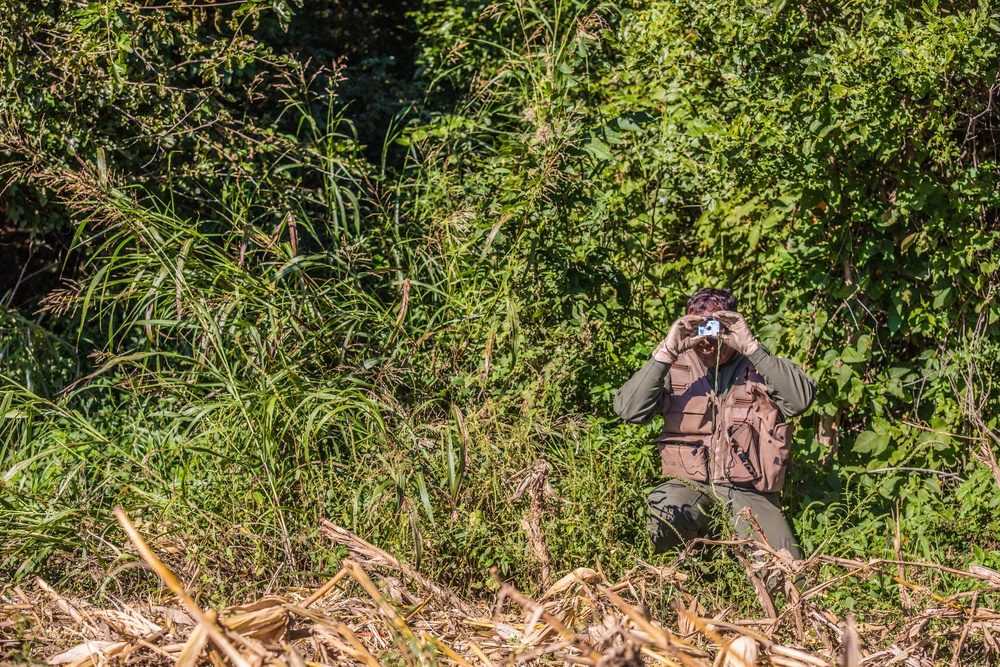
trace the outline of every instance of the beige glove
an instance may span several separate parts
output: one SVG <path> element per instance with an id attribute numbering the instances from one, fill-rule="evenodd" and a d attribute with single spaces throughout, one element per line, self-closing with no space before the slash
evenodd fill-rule
<path id="1" fill-rule="evenodd" d="M 653 352 L 652 356 L 655 360 L 668 364 L 673 364 L 679 355 L 690 348 L 700 339 L 697 335 L 698 326 L 705 322 L 706 318 L 692 315 L 682 317 L 675 321 L 670 328 L 667 335 Z"/>
<path id="2" fill-rule="evenodd" d="M 751 354 L 760 347 L 760 343 L 751 332 L 744 317 L 739 313 L 731 311 L 718 311 L 713 316 L 728 330 L 719 336 L 720 340 L 726 345 L 747 356 Z"/>

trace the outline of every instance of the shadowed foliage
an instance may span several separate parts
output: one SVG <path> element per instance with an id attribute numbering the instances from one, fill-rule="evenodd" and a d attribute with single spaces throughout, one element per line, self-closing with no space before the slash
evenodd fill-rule
<path id="1" fill-rule="evenodd" d="M 200 574 L 226 602 L 331 570 L 338 556 L 315 532 L 324 517 L 409 560 L 433 578 L 478 594 L 496 585 L 484 573 L 492 566 L 531 592 L 543 568 L 521 525 L 535 521 L 556 575 L 596 560 L 617 575 L 651 555 L 643 532 L 644 494 L 659 478 L 648 429 L 621 424 L 610 411 L 614 391 L 642 362 L 697 286 L 733 287 L 753 329 L 768 348 L 799 363 L 820 383 L 819 399 L 795 425 L 795 466 L 782 498 L 807 552 L 997 566 L 997 334 L 997 155 L 994 137 L 998 28 L 992 8 L 928 3 L 597 2 L 352 4 L 151 5 L 117 0 L 90 4 L 5 3 L 0 52 L 21 64 L 0 79 L 7 223 L 66 239 L 72 269 L 36 310 L 7 308 L 3 320 L 0 566 L 14 580 L 56 570 L 85 590 L 102 589 L 122 571 L 110 510 L 119 504 L 157 533 L 190 540 Z M 685 563 L 697 580 L 743 609 L 756 603 L 737 560 L 718 553 Z M 863 615 L 900 604 L 898 583 L 882 575 L 828 592 L 829 609 Z M 947 596 L 967 590 L 966 580 L 929 568 L 918 583 Z M 516 495 L 528 470 L 544 470 L 552 495 Z"/>

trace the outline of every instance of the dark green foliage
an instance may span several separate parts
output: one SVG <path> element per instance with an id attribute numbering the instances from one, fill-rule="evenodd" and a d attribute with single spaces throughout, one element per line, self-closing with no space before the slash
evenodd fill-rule
<path id="1" fill-rule="evenodd" d="M 11 1 L 4 5 L 5 37 L 0 43 L 3 60 L 12 64 L 0 81 L 4 112 L 0 122 L 6 133 L 23 137 L 20 146 L 5 145 L 8 158 L 43 158 L 50 167 L 93 170 L 103 180 L 112 172 L 171 201 L 180 214 L 193 214 L 223 206 L 246 206 L 245 215 L 271 234 L 286 213 L 315 198 L 326 182 L 344 177 L 342 147 L 353 153 L 349 134 L 325 135 L 327 128 L 345 130 L 330 119 L 340 112 L 335 93 L 339 65 L 333 61 L 314 65 L 279 54 L 254 36 L 255 30 L 266 37 L 288 21 L 290 8 L 283 3 L 148 5 L 126 1 L 77 4 L 55 2 L 27 3 Z M 38 233 L 75 226 L 61 207 L 44 205 L 60 198 L 35 182 L 17 178 L 6 194 L 6 218 Z M 350 179 L 361 175 L 352 169 Z"/>
<path id="2" fill-rule="evenodd" d="M 784 498 L 806 549 L 853 557 L 893 556 L 896 523 L 907 558 L 998 566 L 996 424 L 998 168 L 994 131 L 999 24 L 988 8 L 875 2 L 803 4 L 681 0 L 613 5 L 579 0 L 536 3 L 425 3 L 410 15 L 416 80 L 402 63 L 380 69 L 396 92 L 359 90 L 365 67 L 348 68 L 346 84 L 297 61 L 276 31 L 285 19 L 252 2 L 223 9 L 159 9 L 112 3 L 20 9 L 19 33 L 63 40 L 59 56 L 24 39 L 0 41 L 25 66 L 6 75 L 1 142 L 16 186 L 51 200 L 52 225 L 73 225 L 81 267 L 72 285 L 49 296 L 45 313 L 73 334 L 56 338 L 22 316 L 9 316 L 5 345 L 3 480 L 2 567 L 19 578 L 67 554 L 95 556 L 104 587 L 116 576 L 108 514 L 119 503 L 170 539 L 197 539 L 203 575 L 228 583 L 232 598 L 264 586 L 279 562 L 285 580 L 333 567 L 336 556 L 313 532 L 322 515 L 404 556 L 434 576 L 474 591 L 487 586 L 490 565 L 532 589 L 538 570 L 519 526 L 528 501 L 511 502 L 518 472 L 543 457 L 556 495 L 545 507 L 546 538 L 557 570 L 594 563 L 620 573 L 649 555 L 643 530 L 644 494 L 659 475 L 647 429 L 623 425 L 610 412 L 614 391 L 643 360 L 696 286 L 730 286 L 766 346 L 801 363 L 821 384 L 816 405 L 797 422 L 795 470 Z M 738 565 L 721 552 L 691 570 L 708 587 L 752 605 Z M 876 579 L 830 594 L 837 613 L 897 604 L 895 582 Z M 344 119 L 345 90 L 373 119 L 400 110 L 376 156 Z M 920 583 L 947 591 L 965 584 L 930 574 Z M 52 70 L 66 73 L 67 88 L 47 89 Z M 60 361 L 38 375 L 42 352 Z"/>

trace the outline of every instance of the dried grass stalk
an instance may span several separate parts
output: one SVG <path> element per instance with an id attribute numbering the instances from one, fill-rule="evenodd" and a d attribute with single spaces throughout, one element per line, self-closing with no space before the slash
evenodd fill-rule
<path id="1" fill-rule="evenodd" d="M 616 592 L 628 589 L 641 600 L 644 577 L 662 577 L 658 570 L 642 570 L 629 581 L 610 585 L 599 569 L 579 568 L 559 579 L 537 603 L 508 582 L 500 581 L 499 600 L 511 600 L 518 608 L 505 614 L 502 602 L 493 620 L 462 611 L 453 601 L 459 597 L 440 585 L 410 577 L 412 582 L 441 592 L 429 595 L 404 616 L 392 598 L 419 600 L 388 575 L 376 580 L 357 561 L 346 559 L 337 574 L 309 596 L 275 595 L 222 611 L 220 621 L 213 610 L 201 611 L 176 577 L 154 554 L 122 512 L 119 519 L 142 558 L 175 594 L 187 614 L 166 605 L 136 609 L 120 603 L 117 610 L 99 610 L 82 601 L 72 601 L 40 583 L 36 601 L 16 587 L 11 589 L 24 604 L 5 604 L 0 608 L 32 617 L 40 635 L 50 630 L 51 657 L 48 664 L 75 667 L 103 667 L 113 658 L 142 663 L 144 649 L 188 667 L 210 663 L 216 667 L 280 665 L 286 667 L 319 667 L 323 665 L 385 667 L 385 663 L 427 667 L 447 661 L 463 667 L 509 665 L 586 665 L 592 667 L 641 667 L 644 663 L 673 667 L 746 667 L 767 663 L 780 667 L 883 667 L 898 664 L 928 664 L 933 646 L 925 632 L 932 621 L 951 650 L 952 664 L 958 665 L 974 634 L 983 638 L 977 649 L 1000 651 L 993 633 L 1000 629 L 1000 614 L 980 606 L 974 593 L 971 609 L 948 600 L 913 616 L 898 631 L 897 641 L 887 649 L 862 657 L 862 633 L 849 617 L 843 622 L 809 600 L 822 585 L 800 596 L 789 595 L 788 608 L 775 619 L 724 620 L 734 607 L 729 606 L 712 618 L 696 596 L 676 605 L 677 626 L 686 639 L 651 618 L 645 607 L 631 603 Z M 792 632 L 796 612 L 817 631 L 808 639 L 818 650 L 785 645 L 747 626 Z M 341 529 L 340 537 L 366 554 L 373 572 L 379 567 L 412 573 L 409 567 Z M 851 572 L 896 572 L 895 562 L 839 562 Z M 102 630 L 107 640 L 79 641 L 83 624 Z M 994 572 L 983 570 L 962 574 L 993 587 Z M 763 564 L 781 571 L 790 565 L 765 549 L 761 552 L 775 561 Z M 43 626 L 41 617 L 60 621 Z M 339 595 L 326 595 L 340 585 Z M 188 626 L 188 614 L 198 622 Z M 922 564 L 906 564 L 913 571 Z"/>

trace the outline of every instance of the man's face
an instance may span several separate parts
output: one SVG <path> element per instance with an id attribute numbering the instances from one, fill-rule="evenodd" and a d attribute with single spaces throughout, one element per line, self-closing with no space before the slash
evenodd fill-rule
<path id="1" fill-rule="evenodd" d="M 694 345 L 693 350 L 704 365 L 708 368 L 714 368 L 718 362 L 719 365 L 725 364 L 735 356 L 735 350 L 725 345 L 715 337 L 707 337 Z M 717 309 L 706 309 L 702 310 L 689 311 L 687 315 L 694 315 L 707 318 L 712 318 Z"/>

